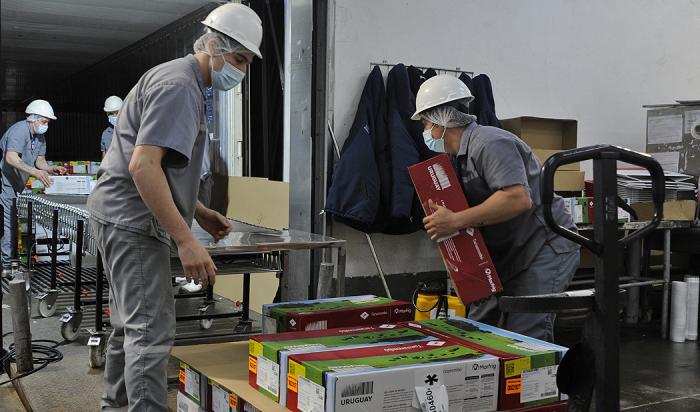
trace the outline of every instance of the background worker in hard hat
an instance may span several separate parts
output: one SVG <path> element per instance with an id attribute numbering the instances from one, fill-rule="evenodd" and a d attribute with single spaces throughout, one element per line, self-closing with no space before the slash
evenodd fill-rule
<path id="1" fill-rule="evenodd" d="M 113 134 L 117 119 L 118 113 L 123 103 L 122 99 L 117 96 L 110 96 L 105 100 L 103 109 L 107 116 L 109 124 L 102 134 L 100 143 L 102 156 L 103 159 L 111 143 Z"/>
<path id="2" fill-rule="evenodd" d="M 131 410 L 167 410 L 167 392 L 166 369 L 175 331 L 175 308 L 172 290 L 170 263 L 171 243 L 175 247 L 187 278 L 199 281 L 205 286 L 214 283 L 216 268 L 209 254 L 191 232 L 190 225 L 193 218 L 218 241 L 231 230 L 230 222 L 220 214 L 203 206 L 197 199 L 206 135 L 205 88 L 211 86 L 218 90 L 230 90 L 243 80 L 248 66 L 256 56 L 261 57 L 259 49 L 262 38 L 261 20 L 252 9 L 240 4 L 228 3 L 213 10 L 203 22 L 207 31 L 194 44 L 194 54 L 156 66 L 144 74 L 124 100 L 110 147 L 100 167 L 97 183 L 88 200 L 91 228 L 101 254 L 110 289 L 110 319 L 113 330 L 107 345 L 102 406 L 104 410 L 127 407 Z"/>
<path id="3" fill-rule="evenodd" d="M 4 209 L 4 236 L 2 240 L 2 254 L 3 276 L 9 272 L 11 255 L 10 214 L 13 200 L 17 198 L 17 194 L 23 191 L 30 176 L 40 180 L 45 187 L 51 186 L 51 175 L 66 174 L 66 169 L 61 166 L 50 166 L 46 160 L 46 145 L 45 134 L 49 127 L 49 121 L 57 119 L 51 106 L 46 100 L 34 100 L 27 107 L 25 111 L 27 115 L 26 120 L 22 120 L 12 125 L 4 134 L 0 140 L 0 149 L 2 153 L 2 159 L 0 165 L 2 172 L 2 191 L 0 195 L 0 200 Z"/>
<path id="4" fill-rule="evenodd" d="M 579 263 L 579 246 L 554 233 L 544 222 L 540 193 L 540 162 L 525 143 L 515 135 L 499 128 L 477 125 L 474 116 L 467 114 L 467 103 L 473 99 L 466 85 L 451 75 L 438 75 L 422 84 L 416 97 L 417 110 L 412 119 L 422 121 L 424 125 L 424 140 L 433 151 L 450 153 L 470 208 L 455 213 L 430 201 L 433 213 L 424 219 L 425 228 L 432 240 L 469 227 L 479 227 L 504 286 L 503 294 L 519 296 L 561 292 L 567 287 Z M 499 312 L 496 296 L 478 305 L 473 305 L 469 313 L 470 318 L 543 340 L 553 340 L 554 314 L 537 314 L 509 313 L 506 318 Z M 560 225 L 576 230 L 572 218 L 566 211 L 562 199 L 556 196 L 552 206 L 555 219 Z"/>

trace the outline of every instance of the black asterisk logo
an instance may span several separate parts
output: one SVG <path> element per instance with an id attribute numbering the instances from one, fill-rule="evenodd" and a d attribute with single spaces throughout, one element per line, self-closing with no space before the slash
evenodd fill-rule
<path id="1" fill-rule="evenodd" d="M 431 374 L 433 375 L 428 375 L 426 378 L 425 383 L 432 386 L 438 382 L 438 378 L 436 374 Z"/>

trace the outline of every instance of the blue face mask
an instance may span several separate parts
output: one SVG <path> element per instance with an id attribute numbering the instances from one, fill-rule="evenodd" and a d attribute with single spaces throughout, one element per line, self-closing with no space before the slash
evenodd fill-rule
<path id="1" fill-rule="evenodd" d="M 35 134 L 40 134 L 42 135 L 46 133 L 48 129 L 48 125 L 46 124 L 42 124 L 38 126 L 35 131 Z"/>
<path id="2" fill-rule="evenodd" d="M 217 90 L 224 91 L 232 89 L 241 83 L 241 82 L 245 76 L 245 73 L 224 60 L 224 64 L 221 71 L 217 72 L 212 67 L 211 73 L 212 87 Z"/>
<path id="3" fill-rule="evenodd" d="M 117 117 L 118 116 L 108 116 L 108 120 L 111 125 L 114 126 L 116 125 Z"/>
<path id="4" fill-rule="evenodd" d="M 434 152 L 443 153 L 445 152 L 444 143 L 444 132 L 442 138 L 438 139 L 433 138 L 432 133 L 433 126 L 431 129 L 423 131 L 423 135 L 424 141 L 427 147 Z"/>

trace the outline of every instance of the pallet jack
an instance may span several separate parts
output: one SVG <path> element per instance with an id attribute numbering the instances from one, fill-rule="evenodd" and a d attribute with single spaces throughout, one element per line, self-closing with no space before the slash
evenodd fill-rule
<path id="1" fill-rule="evenodd" d="M 619 369 L 619 305 L 620 293 L 617 263 L 620 248 L 647 235 L 656 228 L 661 220 L 665 193 L 665 176 L 660 164 L 649 155 L 610 145 L 597 145 L 589 147 L 573 149 L 555 154 L 543 164 L 541 176 L 541 192 L 544 216 L 547 225 L 556 233 L 591 250 L 596 257 L 594 290 L 587 292 L 499 298 L 499 306 L 504 313 L 513 312 L 546 313 L 577 309 L 589 310 L 583 327 L 581 342 L 573 346 L 562 359 L 557 376 L 557 384 L 561 392 L 569 396 L 568 411 L 588 411 L 595 396 L 595 411 L 616 411 L 620 410 L 619 399 L 620 378 Z M 593 239 L 589 239 L 567 228 L 560 226 L 554 219 L 552 212 L 554 177 L 555 171 L 559 166 L 593 159 L 595 220 Z M 652 183 L 652 197 L 655 209 L 654 217 L 646 226 L 618 240 L 617 161 L 640 166 L 649 171 Z"/>

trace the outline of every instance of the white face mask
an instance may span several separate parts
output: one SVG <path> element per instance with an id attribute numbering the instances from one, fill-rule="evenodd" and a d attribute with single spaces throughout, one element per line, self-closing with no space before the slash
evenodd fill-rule
<path id="1" fill-rule="evenodd" d="M 108 120 L 111 125 L 114 126 L 116 125 L 117 117 L 118 116 L 108 116 Z"/>
<path id="2" fill-rule="evenodd" d="M 49 126 L 47 125 L 49 124 L 40 124 L 35 127 L 35 134 L 45 134 L 47 131 Z"/>
<path id="3" fill-rule="evenodd" d="M 213 61 L 212 66 L 211 73 L 212 87 L 217 90 L 224 91 L 232 89 L 242 82 L 245 76 L 245 73 L 228 62 L 224 58 L 224 64 L 220 72 L 218 72 L 213 69 Z"/>
<path id="4" fill-rule="evenodd" d="M 424 130 L 423 135 L 424 141 L 427 147 L 434 152 L 443 153 L 445 152 L 444 141 L 444 136 L 446 129 L 445 127 L 442 135 L 440 139 L 435 139 L 432 135 L 432 131 L 435 125 L 428 130 Z"/>

